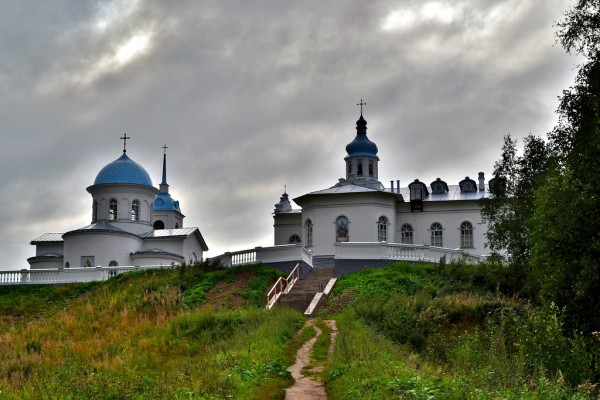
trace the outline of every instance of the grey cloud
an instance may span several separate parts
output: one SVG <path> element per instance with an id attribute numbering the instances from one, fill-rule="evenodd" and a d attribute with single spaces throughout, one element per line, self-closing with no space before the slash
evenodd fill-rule
<path id="1" fill-rule="evenodd" d="M 34 249 L 26 243 L 46 231 L 73 229 L 89 222 L 91 202 L 86 190 L 102 166 L 119 157 L 123 131 L 132 136 L 127 153 L 149 171 L 156 186 L 160 180 L 163 143 L 168 145 L 168 177 L 173 195 L 181 201 L 187 226 L 199 226 L 214 256 L 222 251 L 272 243 L 272 209 L 286 183 L 291 197 L 333 185 L 344 173 L 345 145 L 353 139 L 358 110 L 355 104 L 364 97 L 369 137 L 379 145 L 381 182 L 400 179 L 404 185 L 416 178 L 428 182 L 439 176 L 451 183 L 484 170 L 489 178 L 504 135 L 545 134 L 555 122 L 556 98 L 573 77 L 575 60 L 553 45 L 553 24 L 570 4 L 567 0 L 482 2 L 470 0 L 438 3 L 459 6 L 449 23 L 433 18 L 419 20 L 405 30 L 382 31 L 383 20 L 395 9 L 419 11 L 427 2 L 260 2 L 185 1 L 175 2 L 141 1 L 124 14 L 121 1 L 74 5 L 64 1 L 40 4 L 26 1 L 0 4 L 0 51 L 4 58 L 0 73 L 0 134 L 4 140 L 0 192 L 5 204 L 0 212 L 5 228 L 0 236 L 5 244 L 0 253 L 7 266 L 23 267 Z M 149 45 L 138 58 L 91 75 L 101 60 L 110 59 L 125 41 L 140 32 L 149 34 Z M 113 21 L 101 30 L 96 25 L 103 18 Z"/>

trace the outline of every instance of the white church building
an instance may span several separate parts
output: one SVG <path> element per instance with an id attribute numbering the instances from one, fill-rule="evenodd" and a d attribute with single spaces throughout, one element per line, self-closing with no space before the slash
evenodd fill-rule
<path id="1" fill-rule="evenodd" d="M 203 260 L 203 254 L 208 248 L 199 229 L 195 227 L 184 227 L 184 216 L 181 211 L 179 203 L 170 196 L 166 176 L 166 146 L 164 146 L 162 180 L 158 189 L 154 187 L 151 178 L 145 169 L 126 154 L 126 142 L 129 137 L 124 136 L 123 154 L 116 160 L 108 164 L 100 170 L 91 186 L 86 189 L 92 197 L 91 221 L 89 225 L 63 233 L 46 233 L 30 242 L 36 247 L 35 256 L 28 259 L 31 269 L 56 269 L 69 268 L 164 265 L 180 264 L 184 262 L 191 263 Z"/>
<path id="2" fill-rule="evenodd" d="M 353 141 L 346 146 L 346 155 L 344 159 L 345 177 L 331 187 L 304 194 L 292 200 L 302 208 L 294 209 L 286 192 L 282 195 L 274 210 L 274 245 L 279 246 L 295 244 L 302 246 L 311 253 L 313 265 L 343 267 L 359 260 L 361 265 L 372 265 L 386 263 L 394 259 L 408 259 L 437 261 L 445 255 L 449 258 L 468 257 L 479 259 L 488 253 L 485 244 L 486 227 L 481 220 L 479 200 L 489 195 L 489 183 L 486 187 L 482 171 L 478 175 L 478 182 L 467 177 L 455 185 L 449 185 L 439 177 L 428 185 L 416 179 L 405 188 L 401 188 L 399 181 L 392 181 L 387 188 L 380 182 L 378 172 L 378 147 L 367 136 L 367 123 L 361 113 L 356 125 L 356 135 Z"/>

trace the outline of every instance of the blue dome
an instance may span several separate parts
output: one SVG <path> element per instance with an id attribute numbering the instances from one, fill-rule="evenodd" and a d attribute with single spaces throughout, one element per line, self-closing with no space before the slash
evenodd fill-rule
<path id="1" fill-rule="evenodd" d="M 366 121 L 361 114 L 360 118 L 357 122 L 357 134 L 354 140 L 346 146 L 346 150 L 349 156 L 367 156 L 376 157 L 377 155 L 378 149 L 375 143 L 371 142 L 367 137 L 366 132 Z"/>
<path id="2" fill-rule="evenodd" d="M 121 157 L 105 166 L 98 174 L 94 182 L 94 185 L 101 184 L 118 183 L 141 184 L 139 185 L 153 186 L 149 175 L 145 169 L 139 164 L 130 159 L 124 152 Z"/>
<path id="3" fill-rule="evenodd" d="M 175 210 L 181 212 L 179 206 L 179 202 L 172 199 L 172 197 L 168 193 L 162 192 L 156 195 L 154 201 L 154 205 L 153 207 L 154 211 L 170 211 Z"/>

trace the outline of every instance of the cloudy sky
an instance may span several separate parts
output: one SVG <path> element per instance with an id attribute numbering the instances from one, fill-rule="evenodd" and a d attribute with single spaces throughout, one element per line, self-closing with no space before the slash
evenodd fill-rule
<path id="1" fill-rule="evenodd" d="M 557 97 L 571 84 L 579 61 L 554 43 L 555 24 L 571 4 L 566 0 L 501 0 L 295 1 L 121 1 L 17 1 L 0 3 L 0 134 L 2 138 L 0 232 L 2 269 L 27 268 L 26 258 L 35 255 L 29 241 L 47 232 L 63 232 L 90 224 L 92 199 L 86 191 L 101 167 L 121 156 L 123 132 L 129 134 L 128 155 L 147 169 L 157 187 L 160 180 L 163 145 L 168 144 L 168 179 L 173 197 L 180 200 L 186 226 L 199 226 L 213 257 L 225 251 L 272 245 L 272 211 L 286 185 L 291 198 L 334 185 L 344 174 L 345 145 L 354 138 L 360 98 L 367 102 L 364 111 L 369 138 L 379 146 L 381 182 L 400 179 L 403 186 L 416 178 L 428 183 L 440 176 L 451 185 L 482 170 L 489 180 L 504 135 L 546 134 L 556 122 Z"/>

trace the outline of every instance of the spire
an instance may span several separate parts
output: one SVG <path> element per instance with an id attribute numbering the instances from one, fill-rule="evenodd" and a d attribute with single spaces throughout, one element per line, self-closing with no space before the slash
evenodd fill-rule
<path id="1" fill-rule="evenodd" d="M 167 193 L 168 193 L 168 189 L 169 185 L 167 184 L 166 173 L 166 149 L 169 148 L 165 145 L 162 147 L 164 152 L 163 157 L 163 165 L 162 176 L 162 180 L 160 184 L 160 192 Z"/>

